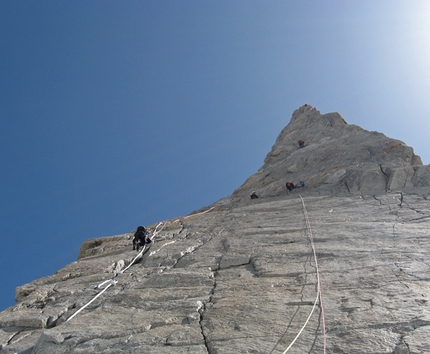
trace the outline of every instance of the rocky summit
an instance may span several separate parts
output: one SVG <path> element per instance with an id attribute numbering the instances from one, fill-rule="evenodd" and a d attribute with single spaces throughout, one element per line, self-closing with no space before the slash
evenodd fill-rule
<path id="1" fill-rule="evenodd" d="M 0 314 L 0 353 L 172 353 L 216 354 L 233 353 L 384 353 L 401 354 L 430 352 L 430 203 L 430 167 L 422 165 L 421 159 L 403 142 L 349 124 L 337 113 L 322 114 L 308 104 L 295 110 L 289 124 L 283 129 L 260 169 L 231 195 L 185 217 L 163 221 L 147 227 L 153 243 L 138 252 L 132 250 L 133 232 L 110 237 L 90 239 L 82 244 L 77 261 L 64 267 L 54 274 L 16 288 L 16 304 Z M 286 182 L 291 182 L 297 187 L 287 191 Z M 249 198 L 253 190 L 258 198 Z"/>

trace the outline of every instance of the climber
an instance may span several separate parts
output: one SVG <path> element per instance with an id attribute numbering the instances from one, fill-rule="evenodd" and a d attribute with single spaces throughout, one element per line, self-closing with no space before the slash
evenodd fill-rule
<path id="1" fill-rule="evenodd" d="M 287 187 L 288 191 L 292 191 L 295 187 L 295 185 L 291 182 L 287 182 L 286 185 L 286 189 Z"/>
<path id="2" fill-rule="evenodd" d="M 302 148 L 304 147 L 305 142 L 303 140 L 299 140 L 298 143 L 299 147 Z"/>
<path id="3" fill-rule="evenodd" d="M 259 198 L 255 191 L 252 191 L 251 195 L 250 196 L 251 199 L 255 199 Z"/>
<path id="4" fill-rule="evenodd" d="M 146 235 L 146 231 L 145 227 L 141 226 L 139 226 L 136 231 L 134 235 L 133 244 L 133 250 L 135 250 L 139 251 L 139 249 L 140 247 L 145 245 L 145 243 L 149 243 L 151 242 L 151 239 Z M 149 238 L 149 242 L 148 241 Z"/>
<path id="5" fill-rule="evenodd" d="M 300 181 L 299 183 L 295 184 L 291 182 L 287 182 L 286 185 L 286 189 L 287 187 L 288 191 L 293 191 L 291 190 L 296 189 L 304 187 L 305 185 L 304 181 Z"/>

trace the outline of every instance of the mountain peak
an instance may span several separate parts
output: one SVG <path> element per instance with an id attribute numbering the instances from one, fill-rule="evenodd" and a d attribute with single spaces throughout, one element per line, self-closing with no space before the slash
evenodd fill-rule
<path id="1" fill-rule="evenodd" d="M 305 105 L 295 110 L 288 125 L 282 130 L 264 161 L 264 165 L 239 188 L 235 191 L 233 195 L 245 197 L 251 189 L 263 196 L 274 196 L 283 194 L 286 190 L 285 185 L 288 180 L 296 184 L 300 181 L 305 182 L 306 190 L 324 194 L 328 193 L 335 194 L 355 192 L 362 192 L 387 191 L 392 189 L 407 188 L 411 189 L 430 185 L 430 179 L 422 180 L 423 171 L 428 169 L 422 166 L 421 158 L 414 154 L 413 148 L 398 140 L 389 138 L 381 133 L 368 131 L 356 125 L 349 125 L 338 112 L 323 114 L 310 105 Z M 304 141 L 304 147 L 300 149 L 299 140 Z"/>

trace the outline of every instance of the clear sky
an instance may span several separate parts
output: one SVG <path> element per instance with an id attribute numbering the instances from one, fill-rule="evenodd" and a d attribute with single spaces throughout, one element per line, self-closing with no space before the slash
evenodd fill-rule
<path id="1" fill-rule="evenodd" d="M 0 310 L 14 304 L 15 287 L 53 273 L 63 266 L 76 260 L 81 243 L 86 239 L 129 232 L 136 227 L 187 214 L 230 194 L 261 166 L 281 130 L 289 121 L 294 110 L 307 102 L 323 113 L 337 111 L 350 123 L 399 139 L 412 146 L 426 165 L 430 162 L 429 140 L 430 120 L 430 0 L 328 0 L 208 1 L 194 0 L 114 1 L 0 0 L 0 235 L 2 243 L 0 250 Z"/>

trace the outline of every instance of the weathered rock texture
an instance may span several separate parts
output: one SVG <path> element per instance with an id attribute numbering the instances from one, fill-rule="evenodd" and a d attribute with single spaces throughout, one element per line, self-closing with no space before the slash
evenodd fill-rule
<path id="1" fill-rule="evenodd" d="M 423 166 L 411 148 L 396 140 L 349 125 L 336 113 L 321 115 L 309 105 L 295 111 L 290 123 L 282 132 L 262 168 L 229 197 L 223 199 L 193 215 L 175 220 L 167 220 L 148 252 L 124 273 L 120 273 L 137 254 L 131 250 L 131 234 L 89 240 L 82 245 L 78 261 L 68 265 L 53 275 L 19 287 L 16 296 L 17 304 L 0 314 L 0 342 L 4 353 L 283 353 L 310 318 L 288 353 L 322 353 L 325 345 L 327 353 L 426 353 L 430 347 L 430 262 L 428 256 L 430 248 L 429 166 Z M 300 193 L 303 197 L 311 225 L 321 284 L 322 302 L 311 312 L 318 294 L 317 271 Z M 71 320 L 66 320 L 103 290 L 96 286 L 109 279 L 118 281 Z M 305 181 L 307 186 L 287 194 L 285 188 L 286 180 Z M 261 197 L 251 201 L 248 193 L 254 189 Z M 300 138 L 307 142 L 302 150 L 296 145 Z"/>
<path id="2" fill-rule="evenodd" d="M 389 138 L 380 133 L 367 131 L 355 125 L 348 125 L 338 113 L 332 113 L 321 115 L 316 109 L 309 106 L 303 106 L 294 112 L 290 123 L 283 129 L 271 151 L 266 157 L 264 166 L 255 174 L 248 179 L 244 185 L 235 192 L 236 196 L 253 188 L 268 196 L 277 195 L 285 190 L 285 183 L 278 183 L 281 181 L 290 180 L 296 183 L 301 180 L 305 181 L 308 189 L 321 194 L 329 192 L 335 195 L 358 191 L 370 193 L 374 191 L 387 191 L 405 188 L 409 190 L 430 186 L 429 167 L 423 167 L 420 157 L 414 154 L 413 149 L 400 141 Z M 306 145 L 303 149 L 298 148 L 298 140 L 304 140 Z"/>

